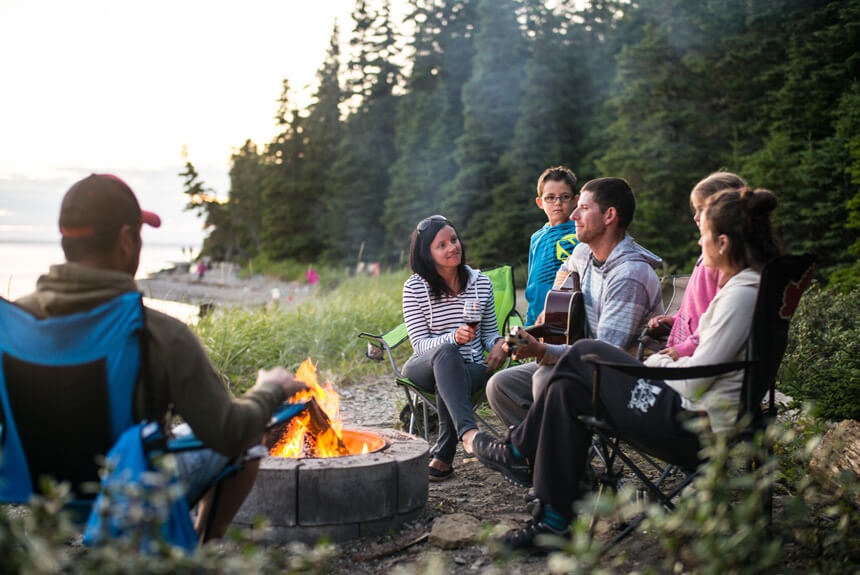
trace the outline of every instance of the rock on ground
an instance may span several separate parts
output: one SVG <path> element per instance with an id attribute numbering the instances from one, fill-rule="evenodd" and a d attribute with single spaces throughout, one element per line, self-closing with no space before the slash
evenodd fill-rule
<path id="1" fill-rule="evenodd" d="M 834 490 L 838 489 L 842 484 L 841 474 L 846 471 L 852 471 L 854 476 L 860 478 L 860 423 L 853 420 L 844 420 L 829 430 L 815 450 L 810 461 L 810 468 L 814 475 L 827 487 Z M 852 500 L 856 506 L 860 507 L 860 493 L 855 493 Z"/>
<path id="2" fill-rule="evenodd" d="M 477 519 L 469 515 L 461 513 L 454 513 L 441 516 L 434 523 L 429 538 L 430 544 L 443 549 L 453 549 L 462 547 L 476 541 L 479 533 L 480 523 Z"/>

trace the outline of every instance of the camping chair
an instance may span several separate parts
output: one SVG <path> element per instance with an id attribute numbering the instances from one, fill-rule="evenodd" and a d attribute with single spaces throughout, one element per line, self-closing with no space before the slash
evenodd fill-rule
<path id="1" fill-rule="evenodd" d="M 423 418 L 423 437 L 429 441 L 429 412 L 436 412 L 436 396 L 420 388 L 403 375 L 394 357 L 394 350 L 408 340 L 406 324 L 402 323 L 387 332 L 377 335 L 364 332 L 358 334 L 359 338 L 368 339 L 367 357 L 376 361 L 382 361 L 386 355 L 390 363 L 396 384 L 402 387 L 406 396 L 406 409 L 409 414 L 408 433 L 414 433 L 418 416 L 419 404 Z M 490 279 L 493 286 L 495 309 L 500 334 L 504 335 L 512 326 L 523 326 L 523 319 L 516 310 L 516 290 L 511 266 L 505 265 L 481 272 Z M 481 403 L 485 399 L 484 390 L 474 393 L 471 399 L 473 406 Z M 474 413 L 480 423 L 498 437 L 498 432 L 478 413 Z M 509 358 L 504 368 L 511 363 Z"/>
<path id="2" fill-rule="evenodd" d="M 672 368 L 659 368 L 606 362 L 593 355 L 583 356 L 583 360 L 594 365 L 593 398 L 599 397 L 600 375 L 603 369 L 612 369 L 643 379 L 684 379 L 713 376 L 741 369 L 744 373 L 738 417 L 738 421 L 750 421 L 736 437 L 734 441 L 745 441 L 751 439 L 755 433 L 763 430 L 776 418 L 775 391 L 775 378 L 786 347 L 790 320 L 802 294 L 811 279 L 814 267 L 814 256 L 808 255 L 783 255 L 769 262 L 762 271 L 745 361 L 704 366 Z M 596 444 L 606 468 L 599 483 L 615 488 L 620 483 L 620 472 L 613 467 L 616 457 L 637 476 L 648 493 L 669 510 L 675 509 L 673 501 L 699 474 L 687 462 L 676 460 L 677 454 L 657 450 L 617 431 L 601 415 L 601 407 L 598 401 L 593 400 L 593 415 L 578 418 L 596 435 Z M 622 443 L 637 453 L 661 474 L 657 481 L 653 481 L 619 448 Z M 677 464 L 685 476 L 679 484 L 666 491 L 662 490 L 663 482 L 674 466 L 662 466 L 651 458 Z M 632 532 L 645 518 L 644 512 L 630 522 L 606 547 L 611 547 Z"/>
<path id="3" fill-rule="evenodd" d="M 0 503 L 28 503 L 31 494 L 42 494 L 41 479 L 45 475 L 70 484 L 72 497 L 69 507 L 80 518 L 89 513 L 96 495 L 88 486 L 99 484 L 99 459 L 105 455 L 125 431 L 135 427 L 133 416 L 134 389 L 144 362 L 144 314 L 141 294 L 128 292 L 92 310 L 67 316 L 39 319 L 7 300 L 0 298 L 0 462 Z M 170 452 L 201 448 L 203 444 L 191 437 L 159 443 L 160 451 Z M 291 418 L 301 407 L 286 405 L 276 414 L 282 421 Z M 239 471 L 239 461 L 227 471 Z"/>
<path id="4" fill-rule="evenodd" d="M 685 291 L 691 275 L 674 275 L 664 278 L 663 285 L 664 315 L 675 316 L 679 312 Z M 662 324 L 655 328 L 645 327 L 638 339 L 637 359 L 643 360 L 646 352 L 653 353 L 665 347 L 671 328 Z"/>

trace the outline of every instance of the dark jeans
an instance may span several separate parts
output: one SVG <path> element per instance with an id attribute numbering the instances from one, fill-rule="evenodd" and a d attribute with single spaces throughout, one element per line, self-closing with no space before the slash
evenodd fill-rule
<path id="1" fill-rule="evenodd" d="M 466 363 L 459 352 L 459 347 L 454 344 L 444 344 L 422 355 L 413 355 L 404 366 L 403 373 L 420 388 L 436 395 L 439 418 L 439 435 L 436 443 L 431 452 L 431 456 L 447 463 L 452 463 L 454 457 L 458 440 L 468 430 L 477 428 L 473 414 L 471 396 L 485 385 L 489 377 L 486 371 L 487 366 L 482 363 Z"/>
<path id="2" fill-rule="evenodd" d="M 573 503 L 579 496 L 577 485 L 583 474 L 592 437 L 588 429 L 576 418 L 580 415 L 591 415 L 593 368 L 581 360 L 581 355 L 593 353 L 609 362 L 641 364 L 622 350 L 604 342 L 593 340 L 580 340 L 560 359 L 540 400 L 533 405 L 523 422 L 511 431 L 511 443 L 532 463 L 534 491 L 538 499 L 562 513 L 573 515 Z M 601 415 L 624 436 L 635 438 L 636 444 L 672 463 L 688 467 L 696 467 L 700 446 L 697 436 L 685 428 L 684 421 L 695 414 L 681 408 L 681 396 L 663 381 L 638 379 L 604 367 L 601 371 L 600 395 Z"/>

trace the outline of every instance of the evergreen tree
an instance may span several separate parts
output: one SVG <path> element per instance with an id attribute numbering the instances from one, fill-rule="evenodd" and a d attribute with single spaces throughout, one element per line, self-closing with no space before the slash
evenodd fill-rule
<path id="1" fill-rule="evenodd" d="M 475 259 L 484 262 L 527 262 L 529 239 L 532 233 L 546 223 L 545 214 L 535 206 L 537 177 L 548 167 L 563 164 L 571 168 L 578 163 L 582 154 L 578 146 L 585 134 L 581 121 L 587 114 L 586 104 L 579 95 L 588 91 L 587 66 L 583 44 L 583 30 L 578 27 L 564 28 L 561 16 L 547 9 L 542 2 L 529 2 L 527 6 L 526 18 L 529 35 L 532 39 L 531 55 L 527 64 L 521 110 L 510 148 L 501 162 L 508 176 L 505 181 L 492 190 L 492 203 L 473 220 L 472 226 L 478 236 L 473 243 Z"/>
<path id="2" fill-rule="evenodd" d="M 459 89 L 452 89 L 452 85 L 462 88 L 472 55 L 467 51 L 463 63 L 458 43 L 471 44 L 468 34 L 469 19 L 472 15 L 469 2 L 461 0 L 413 0 L 413 10 L 410 17 L 416 27 L 412 42 L 413 58 L 412 72 L 406 86 L 408 92 L 399 100 L 396 130 L 397 159 L 390 169 L 391 191 L 386 201 L 384 216 L 389 245 L 393 251 L 406 249 L 409 236 L 417 221 L 440 210 L 442 186 L 453 178 L 456 169 L 452 157 L 453 141 L 462 129 L 462 122 Z"/>
<path id="3" fill-rule="evenodd" d="M 235 240 L 230 222 L 230 212 L 227 207 L 220 202 L 212 189 L 205 185 L 192 162 L 187 157 L 187 152 L 183 151 L 186 161 L 185 170 L 179 174 L 183 181 L 183 192 L 189 197 L 185 209 L 196 211 L 198 216 L 204 219 L 203 230 L 208 231 L 208 235 L 204 238 L 201 254 L 220 260 L 230 259 L 235 249 Z"/>
<path id="4" fill-rule="evenodd" d="M 337 159 L 333 166 L 333 188 L 326 209 L 325 219 L 328 227 L 329 241 L 327 254 L 330 259 L 350 261 L 359 256 L 365 259 L 375 259 L 384 256 L 385 231 L 381 220 L 389 186 L 388 169 L 395 161 L 394 130 L 396 114 L 396 98 L 393 91 L 400 78 L 399 68 L 393 61 L 396 51 L 397 38 L 390 20 L 389 4 L 386 0 L 378 11 L 371 12 L 363 0 L 358 0 L 354 14 L 356 25 L 353 40 L 354 58 L 350 65 L 351 69 L 361 68 L 363 72 L 361 79 L 352 81 L 353 94 L 360 98 L 360 105 L 348 118 L 337 152 Z"/>
<path id="5" fill-rule="evenodd" d="M 703 79 L 698 60 L 709 39 L 701 36 L 695 7 L 681 2 L 654 1 L 643 4 L 633 16 L 642 22 L 642 36 L 637 42 L 623 46 L 618 57 L 618 91 L 609 103 L 615 119 L 609 127 L 610 145 L 596 164 L 603 175 L 622 177 L 628 180 L 637 196 L 637 209 L 630 232 L 671 265 L 680 266 L 694 256 L 696 236 L 689 210 L 689 192 L 696 181 L 718 166 L 713 165 L 720 157 L 718 142 L 712 139 L 710 113 L 707 99 L 702 97 Z"/>
<path id="6" fill-rule="evenodd" d="M 343 93 L 339 81 L 340 64 L 339 31 L 335 24 L 326 58 L 317 75 L 318 85 L 303 125 L 303 162 L 302 179 L 304 183 L 303 190 L 308 206 L 302 233 L 305 238 L 299 259 L 310 262 L 318 258 L 330 245 L 330 222 L 326 219 L 328 214 L 334 215 L 334 222 L 342 223 L 345 214 L 339 213 L 336 206 L 330 206 L 333 210 L 326 212 L 327 200 L 337 195 L 336 184 L 332 177 L 332 167 L 336 163 L 338 146 L 342 137 L 343 127 L 340 117 L 340 106 L 343 100 Z"/>
<path id="7" fill-rule="evenodd" d="M 307 248 L 316 244 L 316 239 L 310 231 L 312 204 L 313 198 L 305 193 L 306 182 L 303 177 L 303 118 L 290 102 L 290 92 L 288 80 L 283 80 L 276 121 L 282 130 L 268 147 L 265 164 L 260 168 L 263 172 L 263 197 L 266 207 L 262 217 L 266 254 L 273 259 L 302 259 Z"/>
<path id="8" fill-rule="evenodd" d="M 231 184 L 228 203 L 236 249 L 245 257 L 252 257 L 261 251 L 262 246 L 261 235 L 263 224 L 263 183 L 264 171 L 262 167 L 262 156 L 258 153 L 256 145 L 249 139 L 231 158 L 230 180 Z"/>
<path id="9" fill-rule="evenodd" d="M 517 19 L 515 0 L 479 0 L 477 7 L 477 30 L 474 41 L 475 51 L 471 76 L 463 88 L 464 133 L 457 141 L 456 160 L 459 169 L 455 180 L 444 189 L 445 200 L 443 206 L 446 215 L 463 230 L 471 230 L 466 235 L 474 234 L 480 223 L 475 221 L 475 227 L 471 227 L 473 215 L 489 200 L 491 190 L 505 180 L 506 174 L 499 161 L 509 146 L 518 116 L 527 51 Z"/>
<path id="10" fill-rule="evenodd" d="M 788 45 L 788 61 L 785 67 L 785 81 L 775 93 L 768 112 L 772 125 L 763 148 L 750 156 L 746 168 L 753 182 L 773 189 L 781 201 L 777 215 L 786 248 L 792 251 L 810 251 L 818 254 L 821 267 L 842 266 L 851 258 L 847 249 L 855 237 L 846 226 L 848 220 L 847 203 L 857 192 L 857 185 L 849 178 L 851 162 L 844 138 L 837 133 L 838 120 L 852 113 L 856 100 L 848 97 L 860 74 L 860 32 L 856 24 L 860 18 L 860 0 L 846 2 L 805 2 L 793 16 Z"/>

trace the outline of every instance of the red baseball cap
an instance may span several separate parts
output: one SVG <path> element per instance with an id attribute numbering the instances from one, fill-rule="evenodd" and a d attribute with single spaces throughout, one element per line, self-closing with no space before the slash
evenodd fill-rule
<path id="1" fill-rule="evenodd" d="M 139 225 L 144 223 L 156 228 L 161 225 L 160 217 L 155 213 L 142 210 L 131 188 L 119 177 L 109 174 L 92 174 L 73 185 L 65 195 L 61 207 L 59 225 L 62 236 L 67 238 L 91 237 L 115 232 L 124 224 Z"/>

